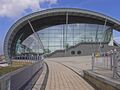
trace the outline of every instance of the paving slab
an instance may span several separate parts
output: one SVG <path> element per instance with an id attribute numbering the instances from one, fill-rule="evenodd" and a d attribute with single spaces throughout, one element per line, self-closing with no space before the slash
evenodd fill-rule
<path id="1" fill-rule="evenodd" d="M 87 83 L 84 79 L 68 68 L 61 64 L 51 61 L 47 60 L 46 63 L 48 64 L 49 70 L 49 74 L 47 84 L 45 90 L 94 90 L 94 88 Z"/>
<path id="2" fill-rule="evenodd" d="M 90 56 L 85 56 L 87 57 L 70 57 L 54 58 L 46 58 L 45 61 L 47 63 L 49 71 L 48 76 L 48 78 L 46 84 L 45 90 L 94 90 L 94 88 L 90 85 L 80 76 L 74 72 L 70 69 L 68 67 L 69 67 L 75 70 L 76 72 L 80 73 L 81 71 L 81 74 L 83 70 L 90 69 L 91 67 L 91 63 Z M 39 89 L 44 90 L 40 88 L 42 87 L 41 86 L 45 78 L 45 75 L 48 70 L 46 69 L 48 68 L 45 68 L 42 75 L 40 77 L 34 87 L 33 90 L 41 90 Z M 67 67 L 65 66 L 69 66 Z"/>
<path id="3" fill-rule="evenodd" d="M 62 64 L 69 67 L 78 73 L 82 76 L 83 76 L 83 70 L 85 70 L 92 69 L 92 65 L 91 67 L 92 61 L 91 56 L 77 56 L 75 57 L 65 57 L 51 58 L 47 58 L 46 60 L 50 61 L 54 61 Z"/>

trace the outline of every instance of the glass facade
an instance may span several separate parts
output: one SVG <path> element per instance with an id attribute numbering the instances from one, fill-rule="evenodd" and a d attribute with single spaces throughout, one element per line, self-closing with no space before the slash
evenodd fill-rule
<path id="1" fill-rule="evenodd" d="M 109 26 L 105 26 L 105 28 L 103 25 L 93 24 L 86 24 L 76 23 L 74 24 L 65 24 L 53 26 L 43 29 L 38 31 L 37 34 L 39 35 L 40 39 L 40 40 L 42 43 L 44 47 L 44 49 L 43 51 L 41 47 L 41 46 L 38 41 L 38 37 L 37 39 L 34 34 L 30 36 L 25 40 L 23 41 L 22 45 L 23 47 L 23 45 L 27 47 L 29 49 L 26 52 L 29 51 L 29 52 L 33 52 L 42 53 L 44 51 L 44 53 L 49 53 L 53 52 L 57 50 L 63 50 L 70 47 L 80 43 L 101 43 L 99 42 L 104 43 L 102 42 L 107 43 L 111 40 L 110 39 L 112 34 L 112 30 Z M 17 48 L 16 50 L 17 54 L 19 52 L 19 48 L 21 48 L 22 47 L 18 44 L 16 48 Z M 23 50 L 20 52 L 24 51 L 24 52 L 26 51 Z"/>

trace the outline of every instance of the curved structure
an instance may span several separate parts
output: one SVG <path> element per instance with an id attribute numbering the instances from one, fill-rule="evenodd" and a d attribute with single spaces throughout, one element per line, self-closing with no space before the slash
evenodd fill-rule
<path id="1" fill-rule="evenodd" d="M 87 24 L 98 25 L 102 27 L 104 29 L 112 30 L 114 29 L 120 31 L 120 22 L 110 17 L 106 16 L 102 14 L 91 11 L 79 9 L 69 8 L 58 8 L 54 9 L 50 9 L 37 12 L 33 13 L 22 18 L 17 21 L 9 30 L 6 36 L 4 43 L 4 53 L 7 59 L 8 59 L 13 56 L 15 56 L 16 52 L 17 43 L 24 43 L 22 42 L 28 38 L 28 37 L 34 33 L 44 29 L 48 28 L 52 26 L 61 25 L 65 25 L 65 23 L 67 27 L 65 29 L 71 24 Z M 110 41 L 108 40 L 106 43 L 107 43 Z M 42 42 L 40 41 L 39 41 L 40 43 Z M 30 49 L 27 50 L 30 51 Z M 39 36 L 38 37 L 40 40 Z M 101 40 L 100 42 L 102 42 Z"/>

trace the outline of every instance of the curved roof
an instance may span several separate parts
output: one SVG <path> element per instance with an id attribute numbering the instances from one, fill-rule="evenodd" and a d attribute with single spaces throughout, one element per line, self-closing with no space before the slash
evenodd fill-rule
<path id="1" fill-rule="evenodd" d="M 10 51 L 14 50 L 15 44 L 16 46 L 16 42 L 22 35 L 21 42 L 24 40 L 34 32 L 31 29 L 29 23 L 28 25 L 28 20 L 30 21 L 32 25 L 36 32 L 37 31 L 54 25 L 65 24 L 66 22 L 66 15 L 68 15 L 68 23 L 88 23 L 99 24 L 103 25 L 105 22 L 106 19 L 107 21 L 107 25 L 112 27 L 117 30 L 120 31 L 120 22 L 108 16 L 95 12 L 87 10 L 72 8 L 57 8 L 53 9 L 49 9 L 33 13 L 24 17 L 20 19 L 14 24 L 12 26 L 9 30 L 6 36 L 4 43 L 4 51 L 5 55 L 9 56 L 10 55 L 13 53 Z"/>

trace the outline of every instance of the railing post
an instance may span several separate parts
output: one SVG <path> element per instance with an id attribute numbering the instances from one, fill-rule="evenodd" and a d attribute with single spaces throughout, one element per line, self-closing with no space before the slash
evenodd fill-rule
<path id="1" fill-rule="evenodd" d="M 113 53 L 113 77 L 116 78 L 117 76 L 117 59 L 116 50 L 114 50 Z"/>
<path id="2" fill-rule="evenodd" d="M 95 55 L 96 54 L 92 53 L 92 72 L 94 69 L 94 65 L 95 59 Z"/>
<path id="3" fill-rule="evenodd" d="M 112 71 L 113 63 L 113 50 L 111 50 L 110 55 L 110 68 Z"/>

